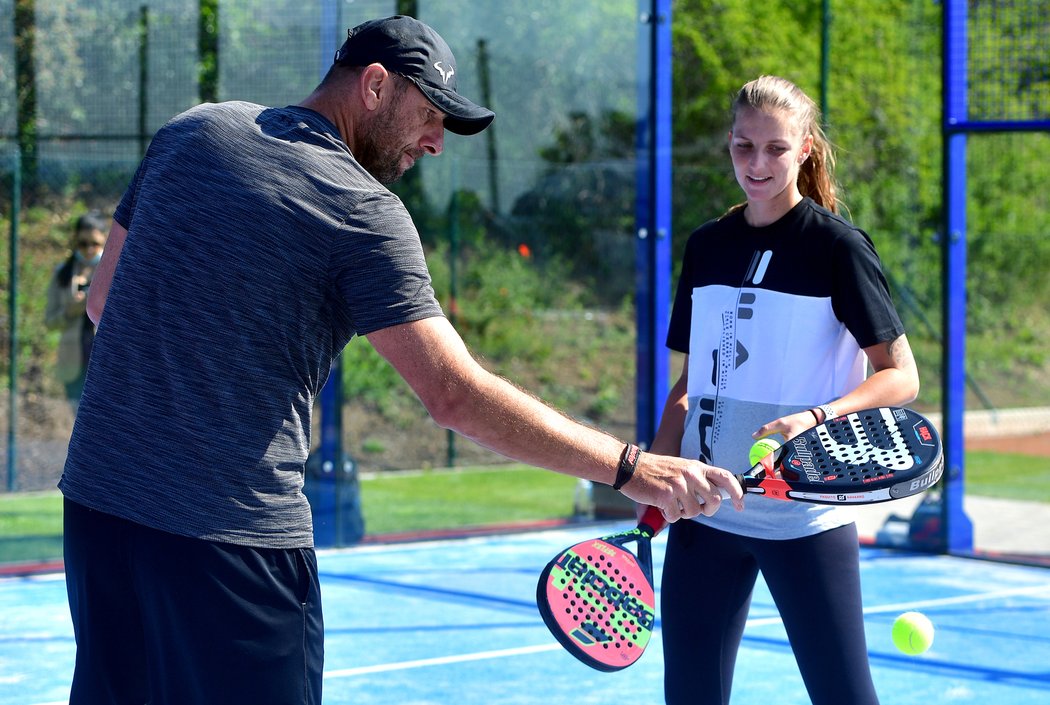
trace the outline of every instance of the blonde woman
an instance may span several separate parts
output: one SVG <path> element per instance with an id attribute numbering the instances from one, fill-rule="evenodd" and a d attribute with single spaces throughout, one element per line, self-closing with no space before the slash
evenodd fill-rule
<path id="1" fill-rule="evenodd" d="M 727 467 L 745 468 L 751 443 L 771 435 L 782 441 L 830 417 L 873 406 L 906 404 L 915 398 L 919 385 L 916 367 L 872 242 L 866 233 L 838 215 L 833 152 L 821 129 L 818 107 L 796 86 L 783 78 L 764 76 L 744 85 L 733 102 L 729 149 L 736 177 L 747 200 L 696 230 L 688 241 L 668 336 L 669 348 L 687 354 L 681 376 L 671 390 L 652 452 L 674 453 Z M 778 607 L 812 702 L 818 705 L 869 705 L 877 702 L 867 657 L 862 614 L 857 530 L 846 508 L 779 501 L 748 495 L 745 512 L 724 512 L 677 523 L 670 528 L 662 589 L 666 703 L 729 704 L 735 662 L 758 573 L 762 573 Z"/>

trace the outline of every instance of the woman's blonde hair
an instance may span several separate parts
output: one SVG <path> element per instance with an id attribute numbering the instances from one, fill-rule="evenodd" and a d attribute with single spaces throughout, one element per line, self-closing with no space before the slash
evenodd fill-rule
<path id="1" fill-rule="evenodd" d="M 783 111 L 793 116 L 801 130 L 802 136 L 811 135 L 813 139 L 810 155 L 799 168 L 798 185 L 800 193 L 813 199 L 816 203 L 833 212 L 838 212 L 837 185 L 834 176 L 835 158 L 832 145 L 822 129 L 820 110 L 814 101 L 792 82 L 781 77 L 765 75 L 749 82 L 740 89 L 732 104 L 731 115 L 734 123 L 740 111 L 745 108 L 765 112 Z"/>

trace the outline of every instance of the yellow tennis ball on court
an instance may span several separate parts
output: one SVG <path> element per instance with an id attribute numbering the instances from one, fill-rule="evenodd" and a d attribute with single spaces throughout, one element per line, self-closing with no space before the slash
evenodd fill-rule
<path id="1" fill-rule="evenodd" d="M 762 438 L 752 445 L 749 452 L 749 462 L 751 466 L 758 464 L 764 458 L 779 449 L 781 444 L 773 438 Z"/>
<path id="2" fill-rule="evenodd" d="M 897 617 L 893 624 L 892 631 L 892 639 L 897 648 L 902 652 L 909 655 L 916 655 L 921 654 L 928 650 L 934 641 L 934 627 L 932 623 L 924 614 L 914 611 L 904 613 Z"/>

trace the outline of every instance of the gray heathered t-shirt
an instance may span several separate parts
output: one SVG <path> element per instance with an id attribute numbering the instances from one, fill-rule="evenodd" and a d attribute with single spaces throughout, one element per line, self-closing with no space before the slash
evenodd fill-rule
<path id="1" fill-rule="evenodd" d="M 179 535 L 259 547 L 293 548 L 313 545 L 310 511 L 302 489 L 313 402 L 329 374 L 331 362 L 352 337 L 406 322 L 442 315 L 432 289 L 417 232 L 402 202 L 356 163 L 334 125 L 316 112 L 297 107 L 273 109 L 241 102 L 201 105 L 176 117 L 158 132 L 114 216 L 128 232 L 95 341 L 85 390 L 60 487 L 68 499 L 109 514 Z"/>

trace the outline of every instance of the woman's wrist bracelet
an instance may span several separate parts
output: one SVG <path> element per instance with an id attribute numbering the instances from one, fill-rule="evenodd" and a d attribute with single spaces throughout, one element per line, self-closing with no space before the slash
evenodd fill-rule
<path id="1" fill-rule="evenodd" d="M 814 416 L 818 424 L 823 423 L 837 417 L 837 415 L 833 408 L 828 404 L 822 404 L 809 410 Z M 818 415 L 817 410 L 819 410 L 823 416 L 823 419 Z"/>

